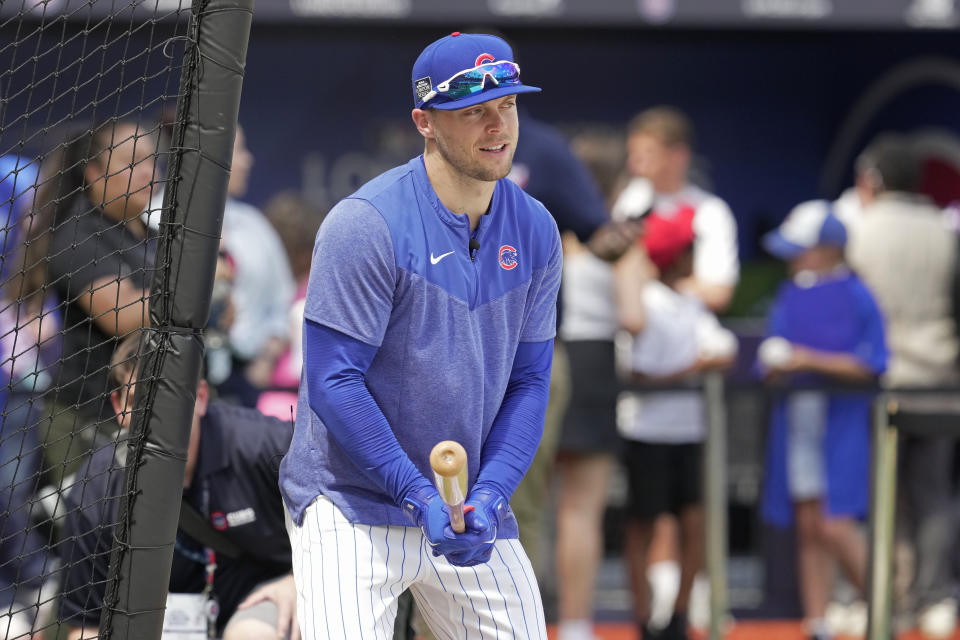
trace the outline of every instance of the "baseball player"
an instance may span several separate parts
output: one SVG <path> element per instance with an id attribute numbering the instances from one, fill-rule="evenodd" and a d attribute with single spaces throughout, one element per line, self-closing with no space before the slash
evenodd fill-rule
<path id="1" fill-rule="evenodd" d="M 288 510 L 301 624 L 304 638 L 390 638 L 399 594 L 409 588 L 437 638 L 546 638 L 542 605 L 533 571 L 517 537 L 517 524 L 507 502 L 536 452 L 546 409 L 561 265 L 560 238 L 549 211 L 504 177 L 509 173 L 518 136 L 517 94 L 540 90 L 523 84 L 510 47 L 497 36 L 453 33 L 425 47 L 412 68 L 413 122 L 426 141 L 423 155 L 372 180 L 332 209 L 317 236 L 305 307 L 304 366 L 294 438 L 281 466 L 281 488 Z M 429 453 L 434 444 L 447 439 L 460 442 L 468 453 L 465 533 L 452 532 L 448 510 L 430 479 Z"/>

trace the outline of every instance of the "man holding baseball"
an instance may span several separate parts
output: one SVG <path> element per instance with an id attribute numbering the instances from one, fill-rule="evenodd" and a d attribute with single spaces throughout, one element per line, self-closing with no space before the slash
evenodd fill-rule
<path id="1" fill-rule="evenodd" d="M 437 637 L 546 638 L 542 606 L 531 566 L 517 539 L 517 524 L 507 502 L 533 458 L 542 430 L 547 400 L 561 262 L 560 238 L 548 210 L 504 177 L 509 173 L 518 136 L 517 94 L 540 90 L 523 84 L 510 47 L 497 36 L 454 33 L 427 46 L 412 67 L 413 122 L 426 141 L 423 155 L 372 180 L 332 209 L 317 236 L 305 309 L 304 368 L 294 439 L 281 467 L 281 488 L 288 510 L 301 626 L 305 638 L 390 638 L 399 594 L 409 588 Z M 433 446 L 442 439 L 459 442 L 467 452 L 465 532 L 456 534 L 450 526 L 450 512 L 433 483 L 429 458 Z"/>

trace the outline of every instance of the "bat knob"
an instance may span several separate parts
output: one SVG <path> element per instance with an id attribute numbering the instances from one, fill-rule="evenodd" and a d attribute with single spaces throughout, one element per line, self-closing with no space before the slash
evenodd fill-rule
<path id="1" fill-rule="evenodd" d="M 432 450 L 430 456 L 430 464 L 435 473 L 441 476 L 449 478 L 456 477 L 461 471 L 466 463 L 467 457 L 465 449 L 457 442 L 448 440 L 439 442 Z"/>

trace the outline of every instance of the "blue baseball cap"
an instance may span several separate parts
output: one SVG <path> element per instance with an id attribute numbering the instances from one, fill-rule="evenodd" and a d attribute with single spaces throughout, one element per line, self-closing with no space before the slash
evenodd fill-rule
<path id="1" fill-rule="evenodd" d="M 797 205 L 778 228 L 764 235 L 762 239 L 763 247 L 771 254 L 784 260 L 791 260 L 807 250 L 817 246 L 829 246 L 844 247 L 847 240 L 846 226 L 834 215 L 832 204 L 825 200 L 813 200 Z"/>
<path id="2" fill-rule="evenodd" d="M 468 34 L 455 32 L 428 45 L 417 58 L 412 71 L 412 85 L 415 108 L 432 108 L 444 110 L 456 110 L 512 94 L 539 92 L 539 88 L 521 84 L 518 80 L 508 85 L 500 85 L 488 78 L 484 78 L 483 88 L 475 93 L 456 99 L 442 92 L 437 92 L 437 85 L 446 81 L 462 71 L 474 68 L 482 64 L 504 61 L 514 62 L 512 49 L 504 40 L 496 36 L 484 34 Z"/>

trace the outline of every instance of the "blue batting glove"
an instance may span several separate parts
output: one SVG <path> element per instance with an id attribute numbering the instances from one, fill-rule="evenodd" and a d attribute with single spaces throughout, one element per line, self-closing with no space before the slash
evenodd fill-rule
<path id="1" fill-rule="evenodd" d="M 451 553 L 446 556 L 448 562 L 452 565 L 460 567 L 470 567 L 487 563 L 491 557 L 494 546 L 492 543 L 463 553 Z"/>
<path id="2" fill-rule="evenodd" d="M 454 532 L 450 526 L 450 516 L 448 507 L 443 501 L 436 489 L 428 484 L 414 488 L 408 492 L 400 504 L 402 510 L 413 525 L 420 528 L 431 547 L 434 556 L 464 553 L 476 547 L 476 541 Z"/>
<path id="3" fill-rule="evenodd" d="M 473 548 L 464 552 L 454 552 L 446 557 L 450 563 L 459 566 L 472 566 L 489 562 L 502 521 L 507 516 L 509 508 L 508 501 L 495 489 L 482 486 L 475 486 L 466 503 L 467 508 L 473 507 L 473 509 L 465 513 L 466 532 L 460 536 L 475 543 Z"/>
<path id="4" fill-rule="evenodd" d="M 479 532 L 484 531 L 489 532 L 489 537 L 495 540 L 502 522 L 507 517 L 509 510 L 508 500 L 498 491 L 492 487 L 477 484 L 472 490 L 466 503 L 467 507 L 473 506 L 473 510 L 465 515 L 465 521 L 468 531 L 473 530 Z"/>

